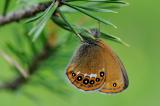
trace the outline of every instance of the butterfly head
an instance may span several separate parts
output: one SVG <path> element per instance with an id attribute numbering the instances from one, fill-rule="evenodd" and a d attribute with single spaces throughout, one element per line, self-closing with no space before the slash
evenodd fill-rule
<path id="1" fill-rule="evenodd" d="M 90 32 L 93 37 L 98 38 L 100 37 L 100 33 L 99 29 L 95 28 L 91 28 L 93 29 L 90 29 Z"/>

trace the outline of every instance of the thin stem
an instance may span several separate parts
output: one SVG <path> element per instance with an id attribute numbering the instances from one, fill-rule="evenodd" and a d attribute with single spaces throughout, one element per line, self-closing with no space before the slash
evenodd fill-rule
<path id="1" fill-rule="evenodd" d="M 44 46 L 43 50 L 41 52 L 37 53 L 35 57 L 33 59 L 31 63 L 28 67 L 28 72 L 30 76 L 34 74 L 34 73 L 38 71 L 38 69 L 40 66 L 40 64 L 51 56 L 52 53 L 52 56 L 55 51 L 57 47 L 53 47 L 55 48 L 51 47 L 47 42 Z M 0 84 L 0 89 L 3 89 L 16 90 L 19 88 L 24 84 L 30 79 L 30 77 L 26 78 L 25 78 L 21 75 L 20 75 L 12 81 L 8 83 Z"/>
<path id="2" fill-rule="evenodd" d="M 21 74 L 24 78 L 28 78 L 29 74 L 28 76 L 27 70 L 26 70 L 19 64 L 8 55 L 2 51 L 0 51 L 0 56 L 5 60 L 12 66 L 14 66 Z"/>
<path id="3" fill-rule="evenodd" d="M 0 26 L 14 22 L 17 22 L 23 19 L 29 18 L 34 16 L 39 13 L 42 12 L 48 8 L 52 2 L 43 2 L 45 3 L 40 3 L 36 5 L 31 6 L 24 10 L 20 10 L 12 13 L 7 14 L 4 16 L 0 16 Z"/>
<path id="4" fill-rule="evenodd" d="M 85 41 L 84 40 L 81 36 L 81 35 L 78 34 L 76 30 L 71 26 L 73 25 L 70 25 L 70 24 L 66 19 L 64 15 L 62 14 L 60 10 L 57 12 L 59 12 L 62 18 L 66 23 L 67 25 L 68 23 L 68 25 L 73 32 L 80 38 L 81 42 Z"/>

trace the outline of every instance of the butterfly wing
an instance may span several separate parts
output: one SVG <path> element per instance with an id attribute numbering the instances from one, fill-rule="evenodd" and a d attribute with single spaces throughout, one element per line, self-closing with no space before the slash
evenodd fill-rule
<path id="1" fill-rule="evenodd" d="M 101 42 L 99 42 L 99 46 L 100 44 L 104 49 L 105 51 L 104 52 L 106 64 L 107 72 L 107 74 L 105 82 L 103 86 L 99 91 L 105 93 L 117 93 L 122 91 L 128 87 L 128 77 L 125 69 L 121 61 L 116 54 L 112 51 L 110 47 L 109 47 L 105 44 Z"/>
<path id="2" fill-rule="evenodd" d="M 117 93 L 121 91 L 122 91 L 128 87 L 128 78 L 124 67 L 122 63 L 116 54 L 112 51 L 110 47 L 107 46 L 104 42 L 100 41 L 96 41 L 93 43 L 85 43 L 80 46 L 68 67 L 66 73 L 70 82 L 78 88 L 86 91 L 90 90 L 94 90 L 98 89 L 100 92 L 107 93 Z"/>
<path id="3" fill-rule="evenodd" d="M 98 45 L 94 43 L 83 43 L 77 51 L 75 55 L 72 59 L 71 63 L 68 65 L 66 75 L 67 73 L 68 78 L 72 84 L 76 86 L 78 88 L 87 91 L 91 90 L 95 90 L 99 88 L 103 85 L 106 78 L 105 62 L 103 58 L 105 58 L 103 54 L 104 52 L 104 50 Z"/>

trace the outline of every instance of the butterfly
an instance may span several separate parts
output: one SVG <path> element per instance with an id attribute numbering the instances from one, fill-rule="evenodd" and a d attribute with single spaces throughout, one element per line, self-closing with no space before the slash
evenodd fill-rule
<path id="1" fill-rule="evenodd" d="M 126 89 L 127 88 L 129 83 L 128 78 L 125 67 L 119 58 L 106 43 L 97 37 L 95 38 L 97 39 L 86 39 L 80 46 L 73 57 L 66 70 L 66 74 L 69 80 L 73 85 L 79 89 L 86 91 L 98 91 L 104 93 L 117 93 L 122 91 Z"/>

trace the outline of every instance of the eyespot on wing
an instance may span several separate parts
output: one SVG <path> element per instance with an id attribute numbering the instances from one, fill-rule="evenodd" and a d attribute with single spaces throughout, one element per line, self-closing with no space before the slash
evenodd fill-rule
<path id="1" fill-rule="evenodd" d="M 106 77 L 105 73 L 102 77 L 101 73 L 102 75 L 102 72 L 96 71 L 99 72 L 95 75 L 97 76 L 92 76 L 92 74 L 82 73 L 79 71 L 74 70 L 74 71 L 70 68 L 68 68 L 66 73 L 69 80 L 76 88 L 86 91 L 90 91 L 99 89 L 102 85 L 103 87 L 103 85 L 105 81 Z"/>

